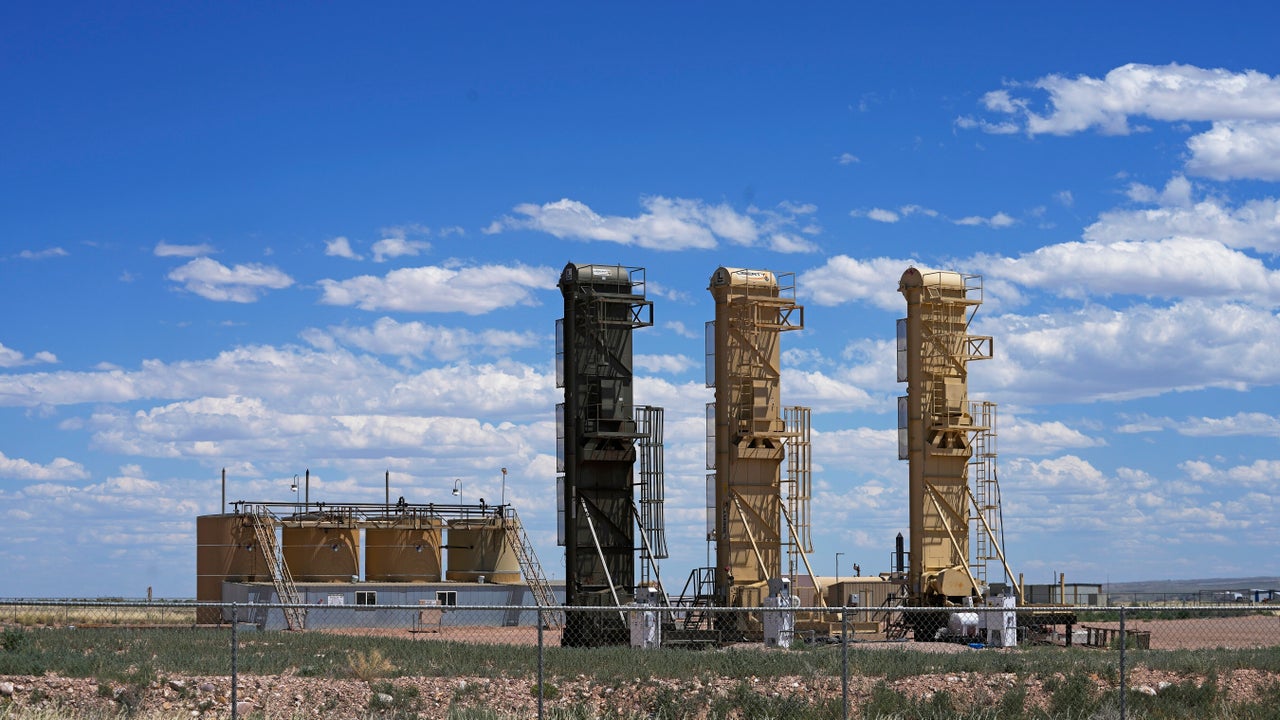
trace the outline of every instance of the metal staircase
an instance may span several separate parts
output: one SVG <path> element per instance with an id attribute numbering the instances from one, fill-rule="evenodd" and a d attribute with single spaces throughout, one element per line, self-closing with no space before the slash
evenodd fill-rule
<path id="1" fill-rule="evenodd" d="M 552 610 L 557 604 L 554 593 L 515 510 L 507 507 L 503 520 L 507 539 L 517 556 L 522 573 L 539 608 L 540 620 L 544 628 L 556 628 L 562 625 L 559 613 Z"/>
<path id="2" fill-rule="evenodd" d="M 259 507 L 250 514 L 259 547 L 265 559 L 280 602 L 286 606 L 282 608 L 288 630 L 305 630 L 306 610 L 300 606 L 300 598 L 276 538 L 274 519 L 265 507 Z"/>
<path id="3" fill-rule="evenodd" d="M 707 567 L 693 568 L 676 606 L 685 608 L 683 627 L 687 629 L 702 629 L 708 622 L 708 610 L 715 605 L 715 568 Z M 692 587 L 693 593 L 689 592 Z"/>

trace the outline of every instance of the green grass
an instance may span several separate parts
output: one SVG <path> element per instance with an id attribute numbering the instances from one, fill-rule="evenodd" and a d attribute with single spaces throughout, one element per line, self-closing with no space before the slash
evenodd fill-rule
<path id="1" fill-rule="evenodd" d="M 324 633 L 250 632 L 239 634 L 238 670 L 243 673 L 270 675 L 292 670 L 301 676 L 374 679 L 391 675 L 508 677 L 530 675 L 536 664 L 537 647 L 353 636 Z M 219 675 L 230 671 L 230 636 L 228 630 L 192 629 L 43 628 L 5 631 L 0 637 L 0 675 L 39 675 L 46 672 L 127 682 L 158 674 Z M 837 645 L 806 646 L 789 652 L 762 652 L 757 647 L 702 650 L 664 649 L 637 651 L 627 647 L 571 648 L 549 647 L 544 650 L 544 671 L 548 677 L 590 676 L 602 683 L 624 683 L 636 677 L 689 678 L 707 674 L 720 677 L 839 676 L 842 656 Z M 1093 649 L 1032 646 L 1010 652 L 976 651 L 937 653 L 913 649 L 909 644 L 891 649 L 853 647 L 848 652 L 851 675 L 894 679 L 936 673 L 1093 674 L 1106 677 L 1116 672 L 1117 652 Z M 1280 673 L 1280 648 L 1159 651 L 1128 650 L 1129 665 L 1203 675 L 1214 670 L 1249 668 Z"/>
<path id="2" fill-rule="evenodd" d="M 840 698 L 824 701 L 805 694 L 777 696 L 762 691 L 772 677 L 795 676 L 839 683 L 842 649 L 831 644 L 780 651 L 763 651 L 758 647 L 700 650 L 666 649 L 639 651 L 626 647 L 544 648 L 548 717 L 566 720 L 684 720 L 700 710 L 713 720 L 736 718 L 833 718 L 841 715 Z M 880 679 L 870 697 L 859 700 L 858 720 L 1006 720 L 1107 720 L 1118 716 L 1118 690 L 1098 690 L 1098 678 L 1114 689 L 1118 683 L 1118 652 L 1094 649 L 1029 646 L 1010 651 L 929 652 L 906 644 L 887 649 L 854 645 L 848 651 L 850 675 Z M 412 718 L 420 711 L 417 691 L 394 680 L 401 676 L 526 678 L 534 695 L 537 648 L 412 639 L 353 636 L 316 632 L 241 632 L 237 661 L 240 674 L 275 675 L 290 672 L 309 677 L 365 679 L 383 698 L 370 708 L 369 718 Z M 0 676 L 59 674 L 142 688 L 164 676 L 228 675 L 230 671 L 230 630 L 178 628 L 159 629 L 83 628 L 11 628 L 0 632 Z M 1131 690 L 1125 700 L 1133 720 L 1216 718 L 1247 720 L 1276 717 L 1280 686 L 1267 688 L 1259 702 L 1230 705 L 1213 683 L 1219 673 L 1248 668 L 1280 674 L 1280 648 L 1228 650 L 1127 651 L 1128 666 L 1177 672 L 1197 679 L 1167 688 L 1154 698 Z M 906 698 L 889 687 L 893 681 L 923 674 L 1008 674 L 1041 679 L 1050 695 L 1047 710 L 1030 708 L 1021 682 L 983 708 L 962 707 L 944 691 L 919 699 Z M 637 678 L 699 680 L 708 688 L 716 677 L 735 681 L 727 694 L 677 689 L 646 681 L 646 707 L 596 713 L 558 697 L 565 682 L 583 675 L 598 687 L 634 686 Z M 460 720 L 506 720 L 505 709 L 474 707 L 476 698 L 461 697 L 448 717 Z M 39 720 L 63 716 L 16 710 L 0 702 L 0 720 Z M 75 720 L 98 720 L 90 715 Z"/>

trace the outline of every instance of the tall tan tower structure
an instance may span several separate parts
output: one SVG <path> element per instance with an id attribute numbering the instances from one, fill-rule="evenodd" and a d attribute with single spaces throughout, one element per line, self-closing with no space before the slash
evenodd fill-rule
<path id="1" fill-rule="evenodd" d="M 733 606 L 758 606 L 768 593 L 768 580 L 783 576 L 782 559 L 784 548 L 800 551 L 811 550 L 808 534 L 809 465 L 808 460 L 808 408 L 787 408 L 787 419 L 783 418 L 780 387 L 780 335 L 803 327 L 803 307 L 794 299 L 794 281 L 780 284 L 778 276 L 769 271 L 721 267 L 711 276 L 709 290 L 715 300 L 715 322 L 708 325 L 708 385 L 715 388 L 714 410 L 709 406 L 710 435 L 708 464 L 709 538 L 716 546 L 715 586 L 718 603 Z M 780 472 L 789 446 L 795 448 L 786 483 Z"/>
<path id="2" fill-rule="evenodd" d="M 903 273 L 898 287 L 907 302 L 907 318 L 898 321 L 898 380 L 907 383 L 907 395 L 899 399 L 899 457 L 909 461 L 910 548 L 907 580 L 913 598 L 922 605 L 947 605 L 984 594 L 987 560 L 998 560 L 1010 576 L 999 542 L 999 498 L 995 467 L 995 403 L 970 401 L 968 383 L 968 362 L 992 358 L 993 338 L 970 333 L 970 324 L 983 298 L 981 277 L 946 271 L 924 273 L 911 267 Z"/>

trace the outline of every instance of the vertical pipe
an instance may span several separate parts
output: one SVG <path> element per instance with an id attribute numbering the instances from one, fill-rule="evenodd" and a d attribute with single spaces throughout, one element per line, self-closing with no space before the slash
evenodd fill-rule
<path id="1" fill-rule="evenodd" d="M 226 470 L 224 467 L 221 474 L 222 482 L 222 503 L 220 512 L 225 514 L 226 510 Z"/>
<path id="2" fill-rule="evenodd" d="M 715 536 L 716 556 L 714 579 L 715 594 L 718 603 L 729 605 L 732 600 L 733 582 L 731 574 L 733 544 L 729 531 L 729 490 L 731 455 L 730 409 L 729 340 L 730 323 L 726 310 L 722 309 L 723 302 L 717 301 L 713 330 L 714 351 L 713 366 L 715 408 L 714 429 L 715 494 L 716 514 Z M 731 279 L 727 274 L 722 280 L 727 284 Z"/>
<path id="3" fill-rule="evenodd" d="M 386 512 L 389 513 L 390 502 L 389 501 L 389 470 L 387 470 L 384 477 L 385 483 L 385 502 Z"/>
<path id="4" fill-rule="evenodd" d="M 578 587 L 580 583 L 578 561 L 579 531 L 577 513 L 577 488 L 579 481 L 578 446 L 583 429 L 579 425 L 579 411 L 580 395 L 584 394 L 577 347 L 579 341 L 577 291 L 578 275 L 576 266 L 566 266 L 559 283 L 564 299 L 564 309 L 561 327 L 563 358 L 563 468 L 561 511 L 563 515 L 566 582 L 565 606 L 581 604 Z M 566 633 L 570 625 L 570 619 L 566 614 Z M 539 718 L 543 717 L 539 706 Z"/>
<path id="5" fill-rule="evenodd" d="M 924 392 L 925 382 L 923 364 L 923 341 L 924 333 L 921 304 L 924 282 L 919 273 L 909 269 L 898 286 L 907 304 L 906 327 L 908 432 L 909 528 L 910 555 L 908 585 L 914 602 L 918 602 L 924 590 L 922 578 L 926 558 L 924 554 L 925 524 L 925 506 L 924 467 L 926 455 Z"/>
<path id="6" fill-rule="evenodd" d="M 896 551 L 896 573 L 901 574 L 905 572 L 904 536 L 898 532 L 896 539 L 896 543 L 895 547 Z"/>
<path id="7" fill-rule="evenodd" d="M 304 507 L 304 512 L 309 512 L 309 467 L 305 473 L 305 484 Z"/>

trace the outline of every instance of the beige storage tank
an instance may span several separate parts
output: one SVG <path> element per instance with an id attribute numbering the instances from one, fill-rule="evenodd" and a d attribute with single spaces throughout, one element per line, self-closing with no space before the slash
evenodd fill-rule
<path id="1" fill-rule="evenodd" d="M 359 574 L 358 548 L 358 530 L 354 528 L 322 527 L 284 527 L 283 532 L 283 551 L 285 561 L 295 582 L 349 582 Z"/>
<path id="2" fill-rule="evenodd" d="M 269 580 L 269 571 L 264 555 L 258 546 L 250 515 L 216 514 L 197 517 L 197 602 L 222 602 L 222 584 L 226 581 L 258 581 Z M 197 623 L 220 623 L 221 615 L 219 608 L 197 608 Z"/>
<path id="3" fill-rule="evenodd" d="M 449 522 L 448 541 L 448 568 L 445 579 L 456 582 L 483 582 L 518 584 L 521 580 L 519 561 L 506 536 L 503 520 L 499 518 L 480 520 L 455 520 Z"/>
<path id="4" fill-rule="evenodd" d="M 365 580 L 369 582 L 439 582 L 442 575 L 442 523 L 438 520 L 431 520 L 419 529 L 399 528 L 370 528 L 365 530 Z"/>

